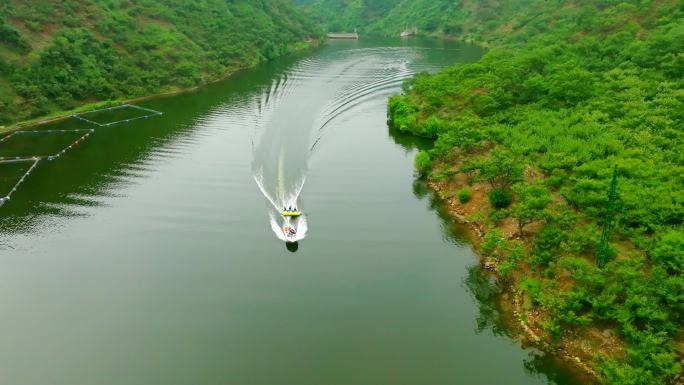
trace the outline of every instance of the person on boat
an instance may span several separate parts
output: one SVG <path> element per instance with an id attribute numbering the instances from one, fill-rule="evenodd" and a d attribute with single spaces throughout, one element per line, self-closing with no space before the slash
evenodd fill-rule
<path id="1" fill-rule="evenodd" d="M 292 237 L 296 235 L 296 231 L 293 227 L 289 226 L 285 226 L 283 229 L 284 232 L 286 236 Z"/>

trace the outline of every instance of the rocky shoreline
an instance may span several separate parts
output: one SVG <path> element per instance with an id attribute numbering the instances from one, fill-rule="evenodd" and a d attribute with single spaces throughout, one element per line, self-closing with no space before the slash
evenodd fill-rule
<path id="1" fill-rule="evenodd" d="M 496 276 L 501 287 L 504 292 L 500 302 L 501 307 L 509 318 L 515 320 L 515 327 L 521 334 L 521 343 L 535 347 L 564 361 L 577 372 L 578 376 L 589 383 L 596 383 L 600 378 L 597 372 L 591 365 L 587 357 L 599 352 L 575 351 L 573 344 L 566 338 L 560 341 L 550 342 L 541 328 L 533 322 L 529 322 L 525 320 L 540 320 L 540 315 L 525 309 L 523 305 L 524 301 L 523 293 L 517 289 L 517 280 L 506 281 L 500 279 L 497 269 L 499 261 L 483 253 L 480 249 L 486 233 L 486 228 L 482 223 L 468 219 L 468 216 L 457 198 L 448 196 L 449 186 L 443 182 L 427 181 L 427 185 L 447 207 L 449 215 L 462 224 L 471 243 L 478 252 L 481 265 L 492 274 Z"/>

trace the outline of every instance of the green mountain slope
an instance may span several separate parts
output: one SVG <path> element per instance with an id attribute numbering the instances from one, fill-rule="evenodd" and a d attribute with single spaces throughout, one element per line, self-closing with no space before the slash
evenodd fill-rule
<path id="1" fill-rule="evenodd" d="M 526 12 L 534 8 L 531 0 L 510 0 L 506 1 L 486 0 L 478 1 L 458 0 L 454 1 L 438 0 L 414 0 L 410 1 L 402 0 L 397 3 L 386 15 L 364 28 L 368 33 L 383 35 L 396 35 L 406 28 L 417 28 L 419 33 L 431 35 L 449 35 L 480 40 L 488 39 L 488 34 L 503 26 L 503 21 L 513 20 L 517 12 Z"/>
<path id="2" fill-rule="evenodd" d="M 482 249 L 494 262 L 502 282 L 519 295 L 526 322 L 549 343 L 569 350 L 598 371 L 605 384 L 670 384 L 681 374 L 684 354 L 684 16 L 684 4 L 680 1 L 622 1 L 596 0 L 589 2 L 555 0 L 516 2 L 484 23 L 478 34 L 495 47 L 477 63 L 453 66 L 436 75 L 421 75 L 405 86 L 405 95 L 392 97 L 388 110 L 396 129 L 436 139 L 434 150 L 419 153 L 415 163 L 432 184 L 486 233 Z M 618 170 L 613 229 L 601 239 L 608 215 L 610 189 L 614 166 Z M 388 22 L 398 9 L 377 25 Z M 474 25 L 470 20 L 464 19 L 463 26 Z M 436 25 L 448 25 L 442 19 Z"/>
<path id="3" fill-rule="evenodd" d="M 398 0 L 299 0 L 294 2 L 303 5 L 314 18 L 325 26 L 328 31 L 349 32 L 356 30 L 366 32 L 369 26 L 385 17 L 397 4 Z"/>
<path id="4" fill-rule="evenodd" d="M 357 30 L 366 35 L 396 36 L 405 29 L 416 27 L 421 34 L 444 35 L 455 35 L 482 40 L 488 33 L 502 26 L 500 20 L 510 20 L 517 11 L 533 9 L 532 0 L 515 0 L 505 1 L 485 0 L 479 1 L 455 0 L 299 0 L 298 3 L 306 8 L 308 12 L 324 24 L 328 30 L 343 31 Z"/>
<path id="5" fill-rule="evenodd" d="M 11 0 L 0 3 L 0 125 L 71 108 L 86 102 L 146 95 L 193 86 L 217 79 L 238 69 L 250 66 L 302 47 L 307 39 L 317 38 L 320 33 L 314 23 L 287 0 L 212 0 L 196 1 L 174 0 L 65 0 L 61 1 L 39 0 L 28 1 Z"/>

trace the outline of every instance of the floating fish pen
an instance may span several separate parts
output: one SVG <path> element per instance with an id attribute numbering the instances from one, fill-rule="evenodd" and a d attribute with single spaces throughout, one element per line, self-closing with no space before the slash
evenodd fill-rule
<path id="1" fill-rule="evenodd" d="M 0 161 L 0 169 L 12 167 L 19 169 L 15 174 L 19 174 L 18 178 L 8 182 L 11 184 L 8 189 L 0 192 L 0 207 L 10 200 L 13 194 L 16 192 L 19 187 L 34 170 L 37 166 L 40 160 L 39 157 L 35 159 L 17 160 L 12 160 Z M 0 182 L 2 185 L 7 184 L 2 182 L 7 182 L 12 176 L 10 172 L 3 170 L 2 175 L 0 178 Z"/>
<path id="2" fill-rule="evenodd" d="M 94 131 L 94 129 L 73 129 L 69 130 L 46 130 L 24 131 L 16 131 L 0 139 L 0 145 L 14 142 L 14 148 L 18 147 L 21 152 L 21 146 L 31 148 L 23 151 L 34 151 L 29 155 L 25 155 L 8 153 L 6 146 L 0 147 L 0 161 L 18 161 L 36 159 L 40 159 L 53 160 L 58 158 L 66 152 L 87 139 Z M 53 138 L 52 143 L 44 138 Z M 41 148 L 40 142 L 47 145 Z"/>
<path id="3" fill-rule="evenodd" d="M 74 118 L 100 127 L 106 127 L 122 123 L 126 123 L 142 119 L 147 119 L 151 117 L 164 115 L 162 112 L 135 105 L 127 104 L 122 104 L 124 105 L 99 109 L 77 114 L 70 115 Z"/>
<path id="4" fill-rule="evenodd" d="M 77 129 L 55 130 L 45 129 L 47 130 L 33 130 L 15 131 L 0 138 L 0 168 L 6 168 L 0 175 L 0 207 L 7 203 L 20 186 L 34 170 L 42 160 L 52 161 L 58 159 L 67 152 L 84 141 L 95 132 L 95 129 Z M 162 115 L 162 112 L 134 105 L 125 104 L 118 106 L 100 109 L 72 115 L 70 117 L 99 127 L 104 127 Z"/>

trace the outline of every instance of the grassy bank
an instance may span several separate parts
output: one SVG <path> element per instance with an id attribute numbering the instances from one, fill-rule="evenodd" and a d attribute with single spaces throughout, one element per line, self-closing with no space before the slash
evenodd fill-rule
<path id="1" fill-rule="evenodd" d="M 404 94 L 390 99 L 389 118 L 398 130 L 436 139 L 434 149 L 418 154 L 415 165 L 447 202 L 453 214 L 477 229 L 481 253 L 515 300 L 518 317 L 533 339 L 550 350 L 560 349 L 608 384 L 665 384 L 681 381 L 684 313 L 684 162 L 681 150 L 684 146 L 684 29 L 682 4 L 674 1 L 625 2 L 614 6 L 609 0 L 585 5 L 561 1 L 538 3 L 509 20 L 499 20 L 500 29 L 508 29 L 508 37 L 494 39 L 494 48 L 477 63 L 453 66 L 436 75 L 421 75 L 405 85 Z M 613 200 L 614 214 L 607 213 L 614 166 L 617 170 L 617 199 Z"/>

